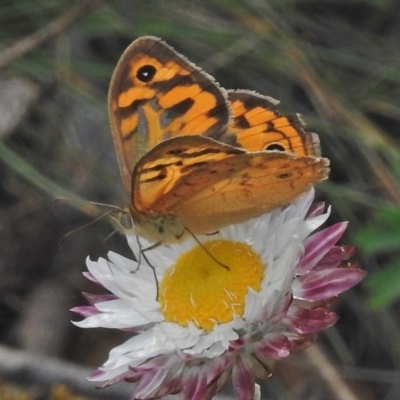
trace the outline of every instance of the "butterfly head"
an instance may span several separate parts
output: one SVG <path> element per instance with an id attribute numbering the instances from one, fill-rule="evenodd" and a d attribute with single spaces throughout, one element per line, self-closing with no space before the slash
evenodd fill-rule
<path id="1" fill-rule="evenodd" d="M 145 215 L 132 208 L 130 209 L 124 209 L 111 215 L 111 219 L 113 223 L 119 231 L 126 235 L 135 235 L 144 237 L 150 241 L 154 242 L 171 243 L 176 243 L 180 242 L 185 238 L 187 233 L 184 225 L 176 215 L 147 214 Z"/>

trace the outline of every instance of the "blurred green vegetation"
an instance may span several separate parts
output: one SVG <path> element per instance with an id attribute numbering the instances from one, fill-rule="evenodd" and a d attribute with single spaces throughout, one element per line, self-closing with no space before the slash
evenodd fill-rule
<path id="1" fill-rule="evenodd" d="M 53 220 L 59 224 L 56 237 L 81 224 L 82 216 L 67 210 L 69 205 L 53 205 L 52 198 L 63 195 L 124 206 L 124 197 L 108 127 L 106 94 L 111 74 L 121 53 L 130 42 L 141 35 L 159 36 L 215 77 L 223 87 L 255 90 L 281 100 L 280 111 L 284 113 L 301 112 L 309 130 L 319 133 L 323 155 L 331 160 L 331 178 L 317 187 L 317 198 L 332 205 L 331 221 L 348 220 L 350 224 L 343 243 L 358 245 L 358 262 L 370 273 L 365 283 L 342 297 L 338 311 L 342 319 L 324 338 L 323 343 L 329 344 L 336 362 L 351 368 L 396 370 L 400 364 L 399 344 L 393 338 L 399 337 L 399 314 L 396 306 L 400 292 L 400 108 L 400 4 L 394 0 L 362 0 L 358 1 L 298 0 L 207 0 L 200 2 L 173 0 L 127 1 L 90 2 L 93 7 L 71 22 L 68 27 L 4 66 L 0 71 L 0 78 L 18 77 L 33 83 L 39 88 L 40 94 L 13 131 L 1 134 L 0 204 L 7 213 L 2 222 L 25 232 L 30 239 L 40 240 L 41 228 L 36 225 L 50 214 L 45 226 L 48 231 Z M 47 0 L 1 0 L 0 5 L 0 65 L 1 53 L 48 25 L 85 1 Z M 77 254 L 76 265 L 85 263 L 83 254 L 99 255 L 120 244 L 112 242 L 111 246 L 94 244 Z M 283 398 L 281 382 L 273 381 L 270 391 L 278 398 Z M 9 318 L 5 324 L 9 333 L 2 338 L 8 342 L 15 313 L 7 311 Z M 76 275 L 61 271 L 79 290 L 83 284 Z M 378 393 L 387 393 L 387 387 L 378 379 L 371 384 Z M 35 223 L 25 220 L 33 211 L 42 213 Z M 24 298 L 30 289 L 22 285 L 16 295 Z M 68 357 L 83 360 L 70 352 Z M 99 244 L 106 233 L 96 239 Z M 91 358 L 89 362 L 94 364 L 99 360 Z"/>

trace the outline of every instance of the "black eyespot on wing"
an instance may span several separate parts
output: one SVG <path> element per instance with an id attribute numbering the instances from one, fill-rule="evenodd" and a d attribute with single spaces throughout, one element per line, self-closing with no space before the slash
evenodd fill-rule
<path id="1" fill-rule="evenodd" d="M 265 150 L 272 151 L 283 151 L 281 152 L 285 151 L 284 145 L 283 147 L 281 144 L 275 143 L 271 143 L 273 144 L 268 145 Z"/>
<path id="2" fill-rule="evenodd" d="M 137 79 L 138 79 L 143 82 L 147 82 L 151 81 L 154 77 L 156 73 L 157 70 L 156 69 L 153 65 L 144 65 L 138 69 L 136 75 Z"/>

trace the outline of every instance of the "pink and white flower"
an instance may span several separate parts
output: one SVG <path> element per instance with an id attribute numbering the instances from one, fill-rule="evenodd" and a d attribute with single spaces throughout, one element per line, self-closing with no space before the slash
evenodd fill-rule
<path id="1" fill-rule="evenodd" d="M 91 305 L 72 309 L 86 319 L 74 323 L 82 328 L 105 327 L 132 331 L 132 337 L 124 343 L 111 350 L 108 360 L 88 379 L 104 382 L 104 387 L 123 380 L 134 382 L 132 399 L 153 399 L 180 392 L 182 398 L 196 400 L 212 398 L 231 377 L 238 399 L 253 399 L 256 378 L 264 379 L 270 376 L 272 361 L 287 357 L 293 350 L 307 346 L 314 341 L 318 332 L 331 326 L 337 321 L 337 315 L 330 310 L 330 302 L 338 295 L 354 286 L 365 276 L 365 272 L 346 261 L 354 254 L 354 248 L 335 245 L 346 229 L 347 223 L 339 223 L 311 234 L 326 221 L 329 215 L 321 204 L 312 205 L 314 194 L 313 189 L 295 203 L 241 224 L 226 227 L 216 234 L 197 237 L 198 241 L 191 239 L 181 244 L 162 246 L 146 252 L 146 259 L 141 257 L 140 264 L 112 252 L 108 256 L 109 260 L 87 261 L 87 277 L 107 289 L 111 294 L 85 296 Z M 135 237 L 127 237 L 134 254 L 141 254 L 138 242 Z M 148 263 L 156 268 L 157 282 Z M 143 248 L 151 244 L 141 239 Z"/>

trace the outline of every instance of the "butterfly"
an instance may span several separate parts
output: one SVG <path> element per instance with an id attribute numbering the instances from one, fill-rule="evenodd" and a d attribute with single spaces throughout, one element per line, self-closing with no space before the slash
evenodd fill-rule
<path id="1" fill-rule="evenodd" d="M 277 102 L 271 98 L 249 91 L 228 91 L 219 86 L 213 78 L 160 39 L 148 36 L 135 40 L 123 53 L 113 73 L 109 90 L 109 116 L 123 183 L 130 196 L 129 211 L 120 222 L 123 230 L 155 242 L 170 243 L 182 241 L 189 233 L 193 235 L 214 233 L 226 225 L 243 222 L 294 201 L 316 183 L 327 178 L 329 161 L 321 157 L 318 136 L 305 131 L 299 116 L 282 116 L 275 108 Z"/>

